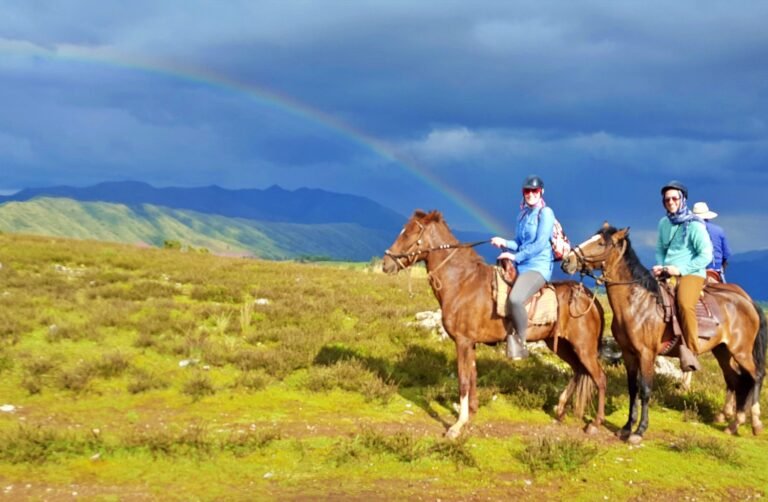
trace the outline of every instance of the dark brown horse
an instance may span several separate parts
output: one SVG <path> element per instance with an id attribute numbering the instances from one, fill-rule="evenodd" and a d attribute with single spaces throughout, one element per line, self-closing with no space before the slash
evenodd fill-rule
<path id="1" fill-rule="evenodd" d="M 438 211 L 415 211 L 384 256 L 383 269 L 386 273 L 395 273 L 420 261 L 425 262 L 430 284 L 441 307 L 444 328 L 456 344 L 459 385 L 460 409 L 458 420 L 445 434 L 450 438 L 458 437 L 462 428 L 477 411 L 478 401 L 476 390 L 477 375 L 475 347 L 477 343 L 493 344 L 506 339 L 505 319 L 495 313 L 492 287 L 494 270 L 470 247 L 459 243 Z M 559 303 L 557 323 L 529 327 L 528 341 L 542 340 L 573 368 L 574 375 L 560 396 L 556 412 L 557 419 L 563 419 L 567 403 L 576 390 L 574 409 L 580 412 L 596 384 L 598 391 L 597 417 L 585 427 L 587 432 L 595 433 L 604 420 L 606 377 L 598 361 L 599 349 L 604 323 L 602 306 L 576 281 L 554 282 Z"/>
<path id="2" fill-rule="evenodd" d="M 577 246 L 565 258 L 562 265 L 563 270 L 572 274 L 578 271 L 591 274 L 592 270 L 602 270 L 602 281 L 606 284 L 607 294 L 613 313 L 612 332 L 621 348 L 627 373 L 629 396 L 629 419 L 618 434 L 633 443 L 640 442 L 648 427 L 648 405 L 652 388 L 655 358 L 674 336 L 672 324 L 665 322 L 660 302 L 659 283 L 640 262 L 631 246 L 628 228 L 618 230 L 607 225 L 596 235 Z M 763 312 L 740 287 L 730 284 L 715 284 L 706 286 L 706 291 L 712 293 L 719 305 L 724 318 L 712 339 L 699 341 L 700 352 L 712 351 L 723 372 L 729 396 L 735 393 L 737 414 L 725 431 L 736 434 L 739 426 L 745 422 L 747 407 L 751 405 L 752 431 L 757 435 L 761 430 L 759 396 L 765 372 L 765 358 L 767 337 L 766 320 Z M 632 428 L 637 419 L 638 379 L 641 414 L 637 428 L 632 433 Z M 668 355 L 677 357 L 679 344 Z"/>

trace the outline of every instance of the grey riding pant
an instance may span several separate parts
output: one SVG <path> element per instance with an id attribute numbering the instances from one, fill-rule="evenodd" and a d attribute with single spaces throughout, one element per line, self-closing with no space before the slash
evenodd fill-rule
<path id="1" fill-rule="evenodd" d="M 526 301 L 545 285 L 546 281 L 540 273 L 535 271 L 526 271 L 518 276 L 510 293 L 507 306 L 512 315 L 512 323 L 515 330 L 523 341 L 526 341 L 527 328 L 528 324 L 527 313 L 524 306 Z"/>

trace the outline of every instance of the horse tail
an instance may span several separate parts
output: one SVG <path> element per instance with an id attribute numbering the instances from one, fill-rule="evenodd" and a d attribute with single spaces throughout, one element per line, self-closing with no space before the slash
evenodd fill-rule
<path id="1" fill-rule="evenodd" d="M 759 319 L 759 326 L 758 333 L 753 345 L 753 358 L 756 368 L 756 380 L 759 384 L 765 376 L 766 368 L 766 348 L 768 348 L 768 328 L 764 311 L 757 303 L 753 301 L 753 305 L 757 312 Z"/>
<path id="2" fill-rule="evenodd" d="M 601 354 L 602 352 L 604 341 L 603 337 L 605 329 L 605 315 L 604 310 L 600 301 L 596 297 L 595 302 L 595 307 L 599 315 L 600 326 L 598 338 L 598 354 Z M 597 295 L 596 291 L 594 294 Z"/>
<path id="3" fill-rule="evenodd" d="M 575 376 L 575 386 L 573 398 L 573 411 L 575 416 L 582 419 L 587 409 L 591 408 L 593 401 L 593 397 L 596 390 L 596 386 L 589 373 L 580 370 Z"/>

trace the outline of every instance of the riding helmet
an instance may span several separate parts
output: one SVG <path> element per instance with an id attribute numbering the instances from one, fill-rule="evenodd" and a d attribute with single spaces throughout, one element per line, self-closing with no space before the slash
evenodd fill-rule
<path id="1" fill-rule="evenodd" d="M 535 175 L 529 175 L 525 180 L 522 187 L 524 189 L 544 189 L 544 182 L 539 176 Z"/>
<path id="2" fill-rule="evenodd" d="M 661 188 L 661 195 L 663 196 L 665 192 L 670 189 L 675 189 L 681 191 L 685 199 L 689 198 L 688 197 L 688 192 L 687 187 L 680 182 L 676 180 L 672 180 L 666 184 Z"/>

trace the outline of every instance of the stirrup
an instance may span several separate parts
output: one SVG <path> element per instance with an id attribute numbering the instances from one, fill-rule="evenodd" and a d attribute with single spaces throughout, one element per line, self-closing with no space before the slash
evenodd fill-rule
<path id="1" fill-rule="evenodd" d="M 507 335 L 507 343 L 506 354 L 510 359 L 514 360 L 518 360 L 528 358 L 529 354 L 528 350 L 525 344 L 516 333 L 512 333 Z"/>

